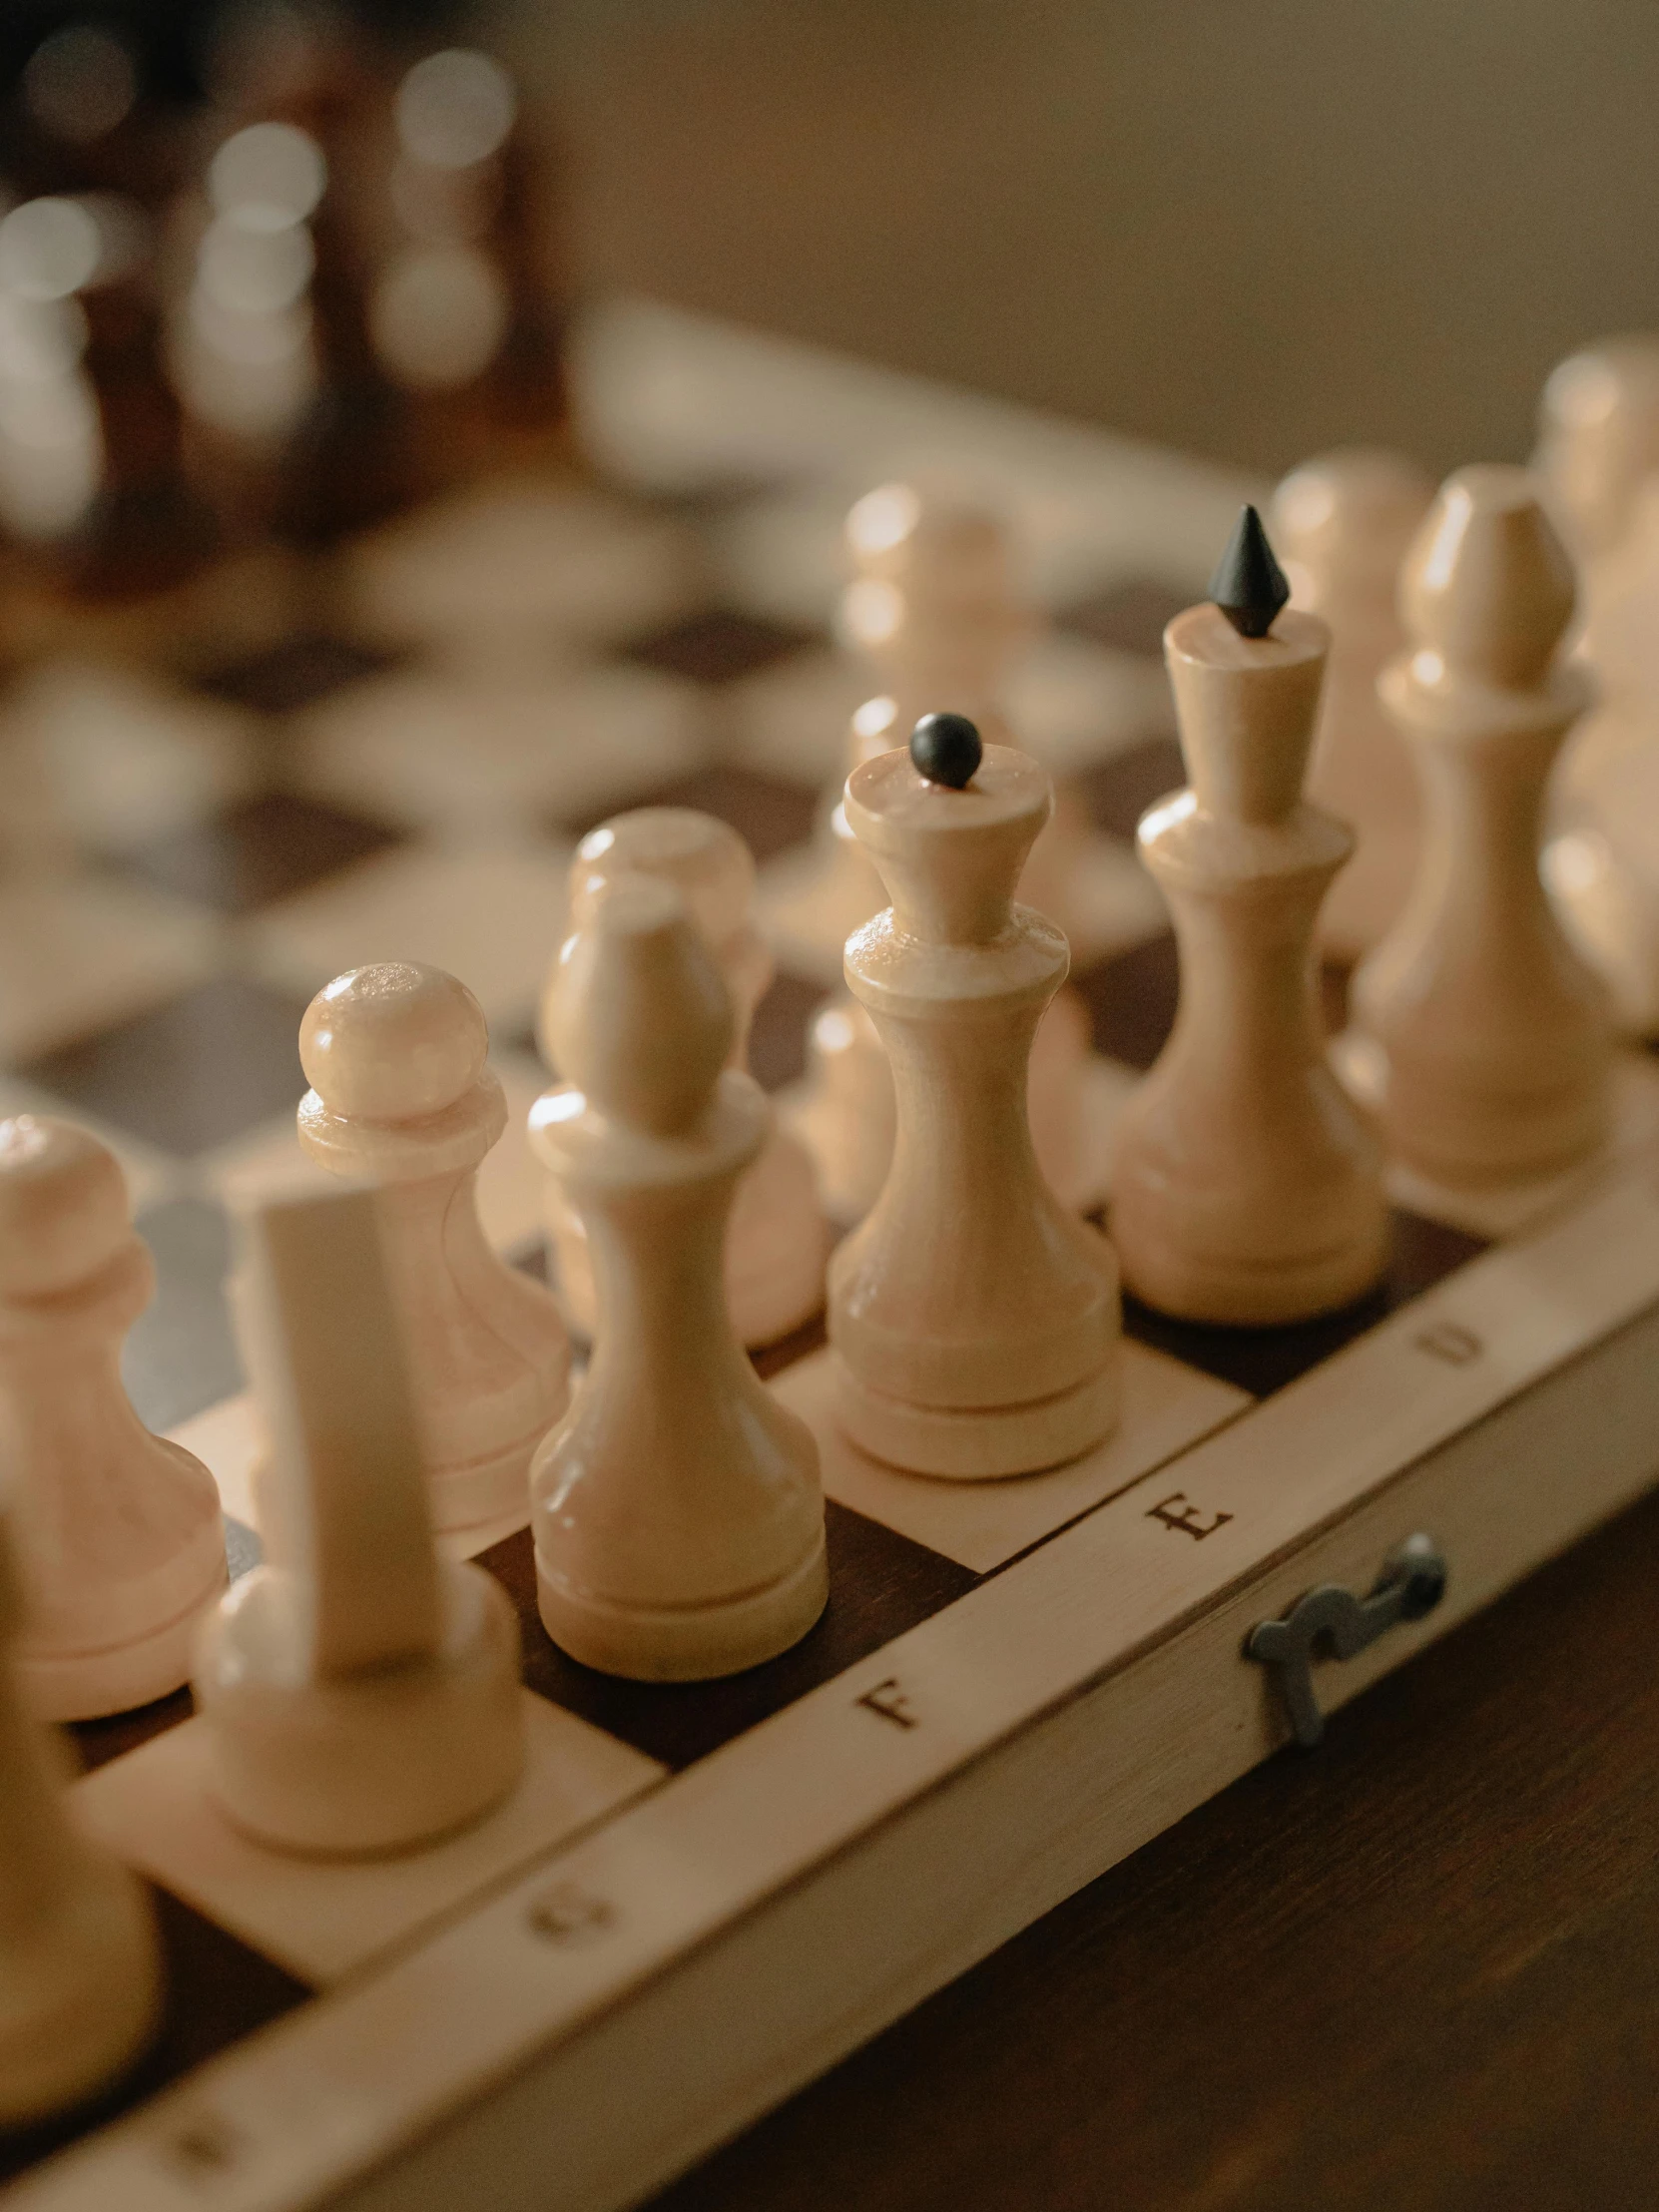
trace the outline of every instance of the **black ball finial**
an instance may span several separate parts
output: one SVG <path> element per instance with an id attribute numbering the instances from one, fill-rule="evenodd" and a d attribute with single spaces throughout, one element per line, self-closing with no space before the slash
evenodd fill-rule
<path id="1" fill-rule="evenodd" d="M 1210 583 L 1210 596 L 1239 634 L 1251 638 L 1265 638 L 1290 596 L 1290 586 L 1275 556 L 1256 507 L 1246 503 Z"/>
<path id="2" fill-rule="evenodd" d="M 924 715 L 916 724 L 909 740 L 910 760 L 917 771 L 927 782 L 957 790 L 965 789 L 981 765 L 983 747 L 977 727 L 966 717 L 957 713 L 943 712 Z"/>

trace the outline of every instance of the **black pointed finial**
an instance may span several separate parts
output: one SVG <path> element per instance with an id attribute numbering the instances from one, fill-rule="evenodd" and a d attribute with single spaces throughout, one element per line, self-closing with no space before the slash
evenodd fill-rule
<path id="1" fill-rule="evenodd" d="M 983 747 L 977 727 L 967 717 L 956 713 L 941 712 L 924 715 L 916 724 L 909 740 L 909 755 L 914 768 L 927 782 L 957 790 L 965 789 L 981 765 Z"/>
<path id="2" fill-rule="evenodd" d="M 1290 586 L 1272 548 L 1256 507 L 1245 504 L 1209 585 L 1210 596 L 1240 635 L 1251 638 L 1265 638 L 1290 596 Z"/>

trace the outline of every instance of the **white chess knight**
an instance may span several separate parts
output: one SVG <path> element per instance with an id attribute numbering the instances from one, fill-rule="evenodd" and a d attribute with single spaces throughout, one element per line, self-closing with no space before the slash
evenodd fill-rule
<path id="1" fill-rule="evenodd" d="M 314 1161 L 333 1174 L 370 1181 L 382 1189 L 388 1254 L 412 1346 L 411 1370 L 429 1462 L 434 1514 L 441 1531 L 478 1527 L 522 1510 L 530 1456 L 568 1401 L 569 1348 L 554 1301 L 544 1288 L 505 1264 L 487 1247 L 474 1200 L 477 1169 L 506 1126 L 502 1085 L 487 1065 L 488 1031 L 481 1008 L 462 984 L 437 968 L 411 963 L 385 963 L 347 971 L 314 997 L 300 1026 L 300 1060 L 311 1088 L 297 1110 L 299 1143 Z"/>
<path id="2" fill-rule="evenodd" d="M 239 1326 L 244 1356 L 273 1443 L 261 1490 L 264 1563 L 237 1582 L 202 1628 L 193 1675 L 197 1706 L 207 1733 L 210 1789 L 234 1825 L 275 1850 L 338 1857 L 390 1855 L 434 1841 L 480 1817 L 512 1790 L 524 1759 L 518 1624 L 506 1595 L 484 1568 L 437 1556 L 404 1319 L 392 1283 L 396 1209 L 383 1192 L 324 1189 L 269 1199 L 241 1222 Z"/>
<path id="3" fill-rule="evenodd" d="M 847 781 L 847 821 L 880 869 L 893 904 L 848 940 L 848 985 L 879 1030 L 895 1079 L 898 1136 L 877 1204 L 831 1259 L 830 1324 L 837 1424 L 869 1456 L 908 1471 L 969 1480 L 1032 1472 L 1081 1454 L 1111 1430 L 1119 1411 L 1117 1271 L 1109 1244 L 1060 1205 L 1036 1166 L 1026 1105 L 1026 1067 L 1034 1033 L 1069 964 L 1064 936 L 1042 915 L 1012 900 L 1022 865 L 1052 804 L 1047 774 L 1013 748 L 985 747 L 966 718 L 940 714 L 919 722 L 909 748 L 870 761 Z"/>
<path id="4" fill-rule="evenodd" d="M 1393 1157 L 1443 1187 L 1502 1186 L 1549 1178 L 1591 1157 L 1609 1136 L 1613 1040 L 1605 990 L 1565 937 L 1542 887 L 1538 862 L 1546 783 L 1566 735 L 1591 696 L 1583 667 L 1558 651 L 1575 603 L 1572 567 L 1526 472 L 1513 467 L 1468 466 L 1446 479 L 1401 570 L 1401 607 L 1409 644 L 1382 676 L 1382 699 L 1415 753 L 1426 799 L 1420 867 L 1396 927 L 1356 973 L 1344 1070 L 1379 1112 Z"/>
<path id="5" fill-rule="evenodd" d="M 571 868 L 571 925 L 578 934 L 589 927 L 597 904 L 621 874 L 645 874 L 669 882 L 681 892 L 723 975 L 736 1012 L 730 1064 L 746 1069 L 750 1021 L 773 975 L 773 959 L 753 920 L 755 862 L 740 835 L 715 818 L 688 809 L 642 809 L 614 818 L 584 837 Z M 750 1347 L 776 1343 L 822 1310 L 829 1238 L 811 1157 L 794 1135 L 775 1124 L 737 1190 L 727 1234 L 725 1263 L 729 1306 L 739 1338 Z M 554 1190 L 547 1213 L 562 1303 L 576 1329 L 592 1338 L 599 1305 L 583 1218 Z M 542 1029 L 552 1052 L 551 1002 L 565 968 L 561 952 L 550 975 Z"/>
<path id="6" fill-rule="evenodd" d="M 55 1732 L 40 1720 L 18 1664 L 18 1646 L 28 1608 L 8 1529 L 0 1516 L 0 2127 L 36 2122 L 94 2095 L 138 2057 L 159 2021 L 163 1985 L 159 1947 L 148 1904 L 136 1879 L 79 1831 L 66 1798 L 70 1762 Z"/>
<path id="7" fill-rule="evenodd" d="M 119 1363 L 123 1338 L 154 1295 L 155 1272 L 149 1251 L 133 1230 L 124 1178 L 115 1157 L 89 1133 L 48 1117 L 22 1116 L 0 1123 L 0 1435 L 14 1518 L 29 1573 L 32 1613 L 14 1661 L 37 1711 L 55 1720 L 87 1719 L 143 1705 L 176 1689 L 188 1678 L 195 1625 L 226 1583 L 224 1536 L 217 1489 L 210 1473 L 192 1454 L 145 1429 L 121 1384 Z"/>
<path id="8" fill-rule="evenodd" d="M 693 1680 L 741 1670 L 781 1652 L 813 1627 L 829 1594 L 818 1451 L 810 1430 L 766 1391 L 740 1345 L 729 1312 L 721 1239 L 736 1190 L 765 1145 L 772 1113 L 757 1084 L 731 1060 L 739 1019 L 721 971 L 678 886 L 660 877 L 615 873 L 594 891 L 583 924 L 563 945 L 546 1015 L 550 1046 L 567 1079 L 531 1109 L 532 1144 L 581 1218 L 595 1262 L 598 1305 L 593 1357 L 567 1416 L 539 1450 L 531 1476 L 539 1611 L 550 1636 L 577 1659 L 608 1672 L 646 1680 Z"/>

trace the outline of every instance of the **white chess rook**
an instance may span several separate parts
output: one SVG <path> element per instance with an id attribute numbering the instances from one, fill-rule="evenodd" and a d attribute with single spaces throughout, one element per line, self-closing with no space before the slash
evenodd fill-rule
<path id="1" fill-rule="evenodd" d="M 1116 1267 L 1105 1239 L 1070 1216 L 1044 1182 L 1031 1147 L 1025 1082 L 1033 1033 L 1069 966 L 1065 936 L 1042 916 L 1011 901 L 1022 863 L 1052 805 L 1048 776 L 1017 750 L 991 745 L 964 789 L 927 781 L 901 750 L 857 770 L 846 786 L 846 819 L 879 867 L 894 903 L 847 942 L 845 977 L 886 1044 L 896 1088 L 897 1133 L 890 1171 L 874 1209 L 831 1259 L 830 1313 L 839 1422 L 853 1442 L 876 1458 L 914 1472 L 973 1479 L 1034 1471 L 1078 1455 L 1110 1431 L 1118 1411 Z"/>
<path id="2" fill-rule="evenodd" d="M 583 1220 L 595 1267 L 598 1315 L 592 1360 L 568 1415 L 539 1451 L 532 1473 L 539 1609 L 550 1636 L 577 1659 L 611 1673 L 647 1680 L 691 1680 L 731 1673 L 770 1658 L 803 1637 L 823 1611 L 828 1589 L 818 1451 L 810 1431 L 762 1386 L 733 1330 L 723 1286 L 722 1237 L 739 1179 L 764 1148 L 771 1111 L 754 1080 L 729 1062 L 737 1020 L 722 976 L 673 883 L 620 873 L 605 884 L 563 949 L 549 1007 L 550 1044 L 570 1083 L 546 1093 L 531 1112 L 532 1143 Z"/>
<path id="3" fill-rule="evenodd" d="M 76 1830 L 65 1797 L 69 1763 L 53 1731 L 37 1717 L 16 1660 L 26 1608 L 4 1521 L 0 1521 L 0 2126 L 33 2123 L 90 2098 L 135 2060 L 157 2024 L 162 1994 L 159 1947 L 146 1898 L 132 1876 Z"/>
<path id="4" fill-rule="evenodd" d="M 0 1434 L 4 1439 L 4 1470 L 31 1586 L 30 1619 L 15 1662 L 34 1709 L 52 1720 L 88 1719 L 136 1707 L 174 1691 L 188 1679 L 195 1625 L 226 1583 L 224 1539 L 217 1487 L 200 1460 L 145 1428 L 122 1387 L 119 1364 L 124 1337 L 154 1295 L 155 1272 L 150 1253 L 132 1228 L 124 1179 L 114 1156 L 90 1134 L 47 1117 L 22 1116 L 0 1123 Z"/>
<path id="5" fill-rule="evenodd" d="M 477 1168 L 505 1129 L 507 1109 L 500 1081 L 487 1066 L 488 1034 L 482 1011 L 463 985 L 439 969 L 411 963 L 387 963 L 351 970 L 314 997 L 300 1026 L 300 1059 L 311 1088 L 298 1109 L 298 1138 L 308 1154 L 331 1173 L 368 1180 L 381 1188 L 388 1261 L 411 1345 L 410 1367 L 427 1457 L 436 1525 L 446 1532 L 476 1527 L 524 1511 L 529 1462 L 538 1443 L 568 1403 L 569 1346 L 551 1294 L 490 1251 L 476 1215 Z"/>
<path id="6" fill-rule="evenodd" d="M 642 809 L 615 818 L 584 837 L 571 870 L 571 922 L 580 930 L 619 874 L 644 874 L 676 886 L 724 976 L 736 1017 L 730 1065 L 746 1070 L 751 1019 L 775 972 L 772 956 L 753 921 L 755 862 L 739 834 L 713 817 L 688 809 Z M 809 1321 L 823 1306 L 829 1238 L 811 1157 L 795 1136 L 774 1124 L 756 1161 L 740 1182 L 726 1233 L 727 1299 L 739 1338 L 750 1347 L 775 1343 Z M 562 1300 L 574 1326 L 591 1339 L 597 1325 L 597 1299 L 583 1218 L 555 1195 L 548 1212 Z M 549 984 L 549 1002 L 563 971 L 556 960 Z"/>
<path id="7" fill-rule="evenodd" d="M 517 1619 L 502 1589 L 482 1567 L 437 1557 L 404 1340 L 380 1226 L 389 1210 L 380 1193 L 360 1188 L 274 1201 L 244 1220 L 240 1309 L 245 1360 L 271 1434 L 273 1458 L 262 1492 L 265 1563 L 237 1582 L 202 1629 L 193 1684 L 208 1735 L 210 1788 L 228 1817 L 255 1840 L 281 1851 L 344 1857 L 389 1855 L 433 1841 L 479 1818 L 514 1787 L 524 1758 Z"/>
<path id="8" fill-rule="evenodd" d="M 1355 1040 L 1346 1057 L 1354 1079 L 1378 1105 L 1391 1150 L 1412 1169 L 1446 1186 L 1499 1185 L 1553 1175 L 1593 1155 L 1609 1133 L 1611 1067 L 1610 1015 L 1604 989 L 1568 943 L 1543 891 L 1538 862 L 1544 789 L 1565 735 L 1590 698 L 1584 671 L 1557 653 L 1575 599 L 1571 565 L 1523 470 L 1476 465 L 1457 471 L 1443 486 L 1401 572 L 1401 604 L 1410 646 L 1383 671 L 1381 695 L 1414 752 L 1425 796 L 1425 842 L 1410 897 L 1393 931 L 1356 974 L 1353 996 Z"/>
<path id="9" fill-rule="evenodd" d="M 1355 846 L 1351 830 L 1302 799 L 1330 633 L 1319 617 L 1288 609 L 1264 636 L 1240 635 L 1218 606 L 1203 603 L 1174 618 L 1164 636 L 1190 787 L 1150 809 L 1139 827 L 1140 852 L 1169 899 L 1180 951 L 1180 994 L 1175 1029 L 1120 1121 L 1111 1224 L 1127 1287 L 1150 1306 L 1183 1319 L 1236 1326 L 1285 1324 L 1350 1304 L 1378 1280 L 1385 1259 L 1386 1219 L 1379 1142 L 1327 1067 L 1312 948 L 1320 900 Z"/>

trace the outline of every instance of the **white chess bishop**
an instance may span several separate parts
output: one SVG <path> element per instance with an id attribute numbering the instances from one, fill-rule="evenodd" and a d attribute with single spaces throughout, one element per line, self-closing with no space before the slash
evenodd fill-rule
<path id="1" fill-rule="evenodd" d="M 1253 508 L 1246 507 L 1212 586 L 1216 601 L 1185 610 L 1164 633 L 1189 783 L 1142 818 L 1139 847 L 1170 901 L 1180 952 L 1180 995 L 1174 1031 L 1120 1124 L 1111 1224 L 1127 1288 L 1156 1310 L 1199 1323 L 1264 1326 L 1305 1319 L 1355 1302 L 1383 1272 L 1387 1226 L 1381 1148 L 1366 1119 L 1345 1096 L 1327 1064 L 1312 952 L 1319 902 L 1355 847 L 1351 829 L 1302 798 L 1331 632 L 1317 615 L 1284 607 L 1289 590 Z"/>
<path id="2" fill-rule="evenodd" d="M 428 1460 L 436 1524 L 443 1532 L 479 1527 L 522 1511 L 530 1456 L 568 1401 L 569 1348 L 554 1300 L 544 1288 L 498 1259 L 485 1242 L 475 1207 L 476 1170 L 505 1129 L 507 1109 L 500 1081 L 486 1065 L 489 1035 L 482 1011 L 466 987 L 439 969 L 414 963 L 386 963 L 350 970 L 316 994 L 300 1025 L 300 1060 L 311 1089 L 298 1107 L 298 1138 L 307 1155 L 330 1173 L 380 1186 L 390 1267 L 411 1340 L 411 1370 Z"/>
<path id="3" fill-rule="evenodd" d="M 593 1357 L 566 1418 L 539 1450 L 531 1476 L 540 1617 L 556 1643 L 589 1666 L 641 1680 L 692 1680 L 732 1673 L 770 1658 L 804 1636 L 825 1608 L 828 1586 L 818 1451 L 810 1430 L 766 1391 L 739 1343 L 729 1311 L 721 1240 L 740 1180 L 764 1151 L 772 1112 L 757 1084 L 731 1061 L 739 1019 L 720 969 L 678 886 L 660 877 L 615 873 L 598 889 L 562 951 L 547 1014 L 550 1047 L 568 1079 L 531 1109 L 531 1142 L 582 1219 L 594 1264 L 597 1310 Z"/>
<path id="4" fill-rule="evenodd" d="M 747 1069 L 750 1022 L 774 974 L 773 958 L 753 919 L 755 868 L 749 849 L 737 832 L 713 817 L 686 809 L 642 809 L 614 818 L 584 837 L 571 868 L 571 925 L 583 931 L 612 882 L 624 874 L 646 874 L 676 886 L 719 967 L 736 1011 L 730 1064 Z M 822 1308 L 829 1237 L 811 1158 L 794 1134 L 774 1124 L 757 1158 L 738 1186 L 726 1238 L 727 1295 L 735 1328 L 745 1345 L 761 1346 L 777 1342 L 810 1320 Z M 597 1323 L 598 1305 L 587 1235 L 581 1215 L 554 1191 L 548 1216 L 562 1302 L 575 1328 L 591 1339 Z M 551 1001 L 564 973 L 561 954 L 550 975 L 543 1030 L 552 1051 Z"/>
<path id="5" fill-rule="evenodd" d="M 1546 882 L 1576 942 L 1609 984 L 1620 1024 L 1634 1034 L 1659 1035 L 1659 337 L 1629 337 L 1588 348 L 1560 364 L 1546 385 L 1537 460 L 1551 508 L 1578 566 L 1582 617 L 1581 652 L 1596 675 L 1599 697 L 1575 730 L 1554 784 L 1543 865 Z"/>
<path id="6" fill-rule="evenodd" d="M 193 1685 L 208 1744 L 209 1788 L 230 1820 L 258 1842 L 280 1851 L 335 1857 L 379 1857 L 428 1844 L 478 1819 L 512 1790 L 524 1760 L 518 1625 L 508 1598 L 484 1568 L 437 1556 L 411 1363 L 419 1341 L 408 1336 L 393 1281 L 397 1244 L 396 1205 L 385 1193 L 322 1187 L 267 1200 L 242 1220 L 238 1320 L 246 1367 L 271 1435 L 272 1455 L 260 1486 L 264 1563 L 240 1579 L 202 1626 Z"/>
<path id="7" fill-rule="evenodd" d="M 0 1518 L 0 2127 L 33 2123 L 93 2096 L 137 2058 L 159 2022 L 163 1986 L 159 1945 L 147 1901 L 136 1880 L 78 1830 L 65 1795 L 70 1765 L 63 1745 L 39 1717 L 17 1659 L 28 1608 L 6 1523 Z"/>
<path id="8" fill-rule="evenodd" d="M 1572 566 L 1524 470 L 1487 464 L 1457 470 L 1441 488 L 1401 571 L 1401 606 L 1409 645 L 1382 673 L 1382 698 L 1416 756 L 1425 796 L 1424 839 L 1417 875 L 1396 927 L 1357 972 L 1343 1061 L 1353 1083 L 1378 1108 L 1393 1156 L 1434 1183 L 1451 1187 L 1512 1185 L 1553 1176 L 1591 1157 L 1609 1136 L 1613 1042 L 1606 991 L 1565 937 L 1540 881 L 1539 852 L 1546 783 L 1567 733 L 1591 697 L 1584 669 L 1559 651 L 1575 603 Z"/>
<path id="9" fill-rule="evenodd" d="M 195 1625 L 226 1583 L 226 1564 L 219 1496 L 210 1472 L 188 1450 L 150 1434 L 125 1393 L 118 1369 L 123 1339 L 154 1294 L 155 1272 L 149 1251 L 133 1230 L 124 1178 L 115 1157 L 89 1133 L 48 1117 L 22 1116 L 0 1123 L 0 1434 L 15 1526 L 28 1569 L 32 1608 L 14 1663 L 36 1711 L 55 1720 L 87 1719 L 136 1707 L 172 1692 L 188 1678 Z"/>
<path id="10" fill-rule="evenodd" d="M 1110 1432 L 1118 1413 L 1117 1272 L 1109 1244 L 1061 1205 L 1042 1178 L 1032 1147 L 1025 1091 L 1032 1035 L 1068 969 L 1066 940 L 1052 922 L 1012 900 L 1025 858 L 1052 806 L 1048 776 L 1013 748 L 985 746 L 967 718 L 939 713 L 919 722 L 908 747 L 871 761 L 847 780 L 847 821 L 881 872 L 893 903 L 847 942 L 847 985 L 874 1022 L 893 1068 L 897 1129 L 891 1165 L 875 1207 L 831 1259 L 830 1321 L 838 1425 L 870 1456 L 912 1472 L 973 1480 L 1035 1471 L 1078 1455 Z"/>

